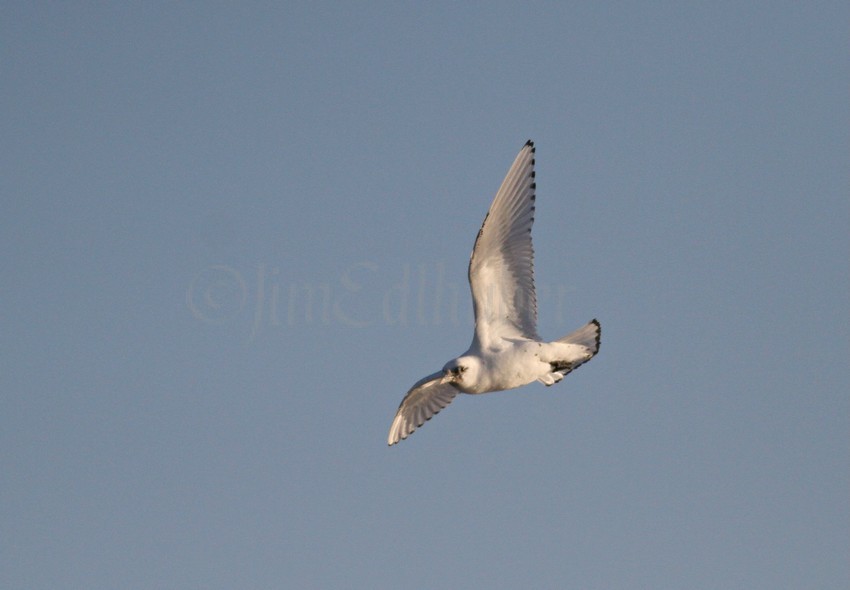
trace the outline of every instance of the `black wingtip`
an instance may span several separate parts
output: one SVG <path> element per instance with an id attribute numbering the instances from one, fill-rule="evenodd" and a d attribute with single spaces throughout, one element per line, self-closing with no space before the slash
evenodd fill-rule
<path id="1" fill-rule="evenodd" d="M 530 139 L 529 138 L 525 144 L 525 146 L 534 148 L 534 142 Z"/>

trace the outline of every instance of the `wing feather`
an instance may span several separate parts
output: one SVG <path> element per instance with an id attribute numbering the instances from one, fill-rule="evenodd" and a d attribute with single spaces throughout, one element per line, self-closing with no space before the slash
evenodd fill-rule
<path id="1" fill-rule="evenodd" d="M 535 148 L 530 139 L 520 151 L 508 172 L 493 201 L 476 239 L 469 267 L 469 275 L 475 318 L 475 340 L 484 348 L 498 338 L 509 337 L 523 337 L 537 339 L 537 306 L 533 273 L 533 251 L 531 232 L 534 219 L 535 182 L 534 161 Z"/>
<path id="2" fill-rule="evenodd" d="M 398 409 L 390 429 L 388 437 L 388 444 L 393 445 L 406 438 L 426 421 L 430 419 L 448 405 L 458 393 L 458 389 L 450 382 L 445 381 L 444 372 L 439 372 L 428 376 L 419 381 L 407 392 Z"/>

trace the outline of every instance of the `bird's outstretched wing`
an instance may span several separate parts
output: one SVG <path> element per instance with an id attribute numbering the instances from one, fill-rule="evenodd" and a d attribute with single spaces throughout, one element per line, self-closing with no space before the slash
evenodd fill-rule
<path id="1" fill-rule="evenodd" d="M 469 266 L 469 278 L 472 294 L 475 319 L 475 340 L 484 349 L 499 338 L 525 337 L 537 340 L 537 307 L 533 273 L 533 253 L 531 230 L 534 219 L 535 181 L 533 143 L 529 140 L 521 150 L 509 170 L 494 199 L 476 239 Z"/>
<path id="2" fill-rule="evenodd" d="M 448 405 L 457 394 L 458 390 L 450 381 L 446 381 L 443 371 L 424 377 L 412 387 L 401 402 L 391 426 L 388 437 L 388 444 L 392 445 L 406 438 L 417 428 Z"/>

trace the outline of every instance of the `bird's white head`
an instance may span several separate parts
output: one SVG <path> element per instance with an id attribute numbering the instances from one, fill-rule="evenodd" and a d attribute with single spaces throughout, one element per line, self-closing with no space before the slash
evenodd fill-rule
<path id="1" fill-rule="evenodd" d="M 452 382 L 462 391 L 470 392 L 475 389 L 475 385 L 477 381 L 480 370 L 480 359 L 469 356 L 463 356 L 452 360 L 445 364 L 443 370 L 446 380 Z"/>

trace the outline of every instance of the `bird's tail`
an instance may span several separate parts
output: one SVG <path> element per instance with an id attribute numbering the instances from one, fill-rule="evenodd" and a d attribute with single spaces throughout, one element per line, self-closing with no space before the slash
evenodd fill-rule
<path id="1" fill-rule="evenodd" d="M 588 348 L 592 355 L 595 355 L 599 349 L 601 338 L 601 325 L 596 319 L 592 319 L 589 323 L 558 340 L 558 342 L 570 344 L 577 344 Z"/>

